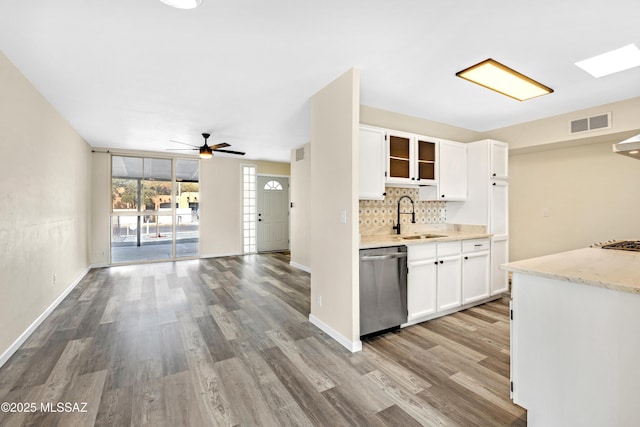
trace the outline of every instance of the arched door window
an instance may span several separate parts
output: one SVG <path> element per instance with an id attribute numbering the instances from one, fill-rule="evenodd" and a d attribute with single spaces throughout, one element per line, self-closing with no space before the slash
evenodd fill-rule
<path id="1" fill-rule="evenodd" d="M 283 189 L 282 185 L 278 182 L 273 180 L 269 181 L 264 185 L 264 190 L 273 190 L 275 191 L 279 190 L 283 190 Z"/>

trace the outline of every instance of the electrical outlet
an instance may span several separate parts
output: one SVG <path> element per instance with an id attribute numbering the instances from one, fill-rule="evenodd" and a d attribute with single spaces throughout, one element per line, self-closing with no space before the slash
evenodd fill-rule
<path id="1" fill-rule="evenodd" d="M 53 284 L 55 285 L 57 281 L 57 275 L 55 272 L 53 275 Z"/>
<path id="2" fill-rule="evenodd" d="M 322 305 L 322 296 L 318 296 L 317 299 L 317 304 L 320 308 Z"/>

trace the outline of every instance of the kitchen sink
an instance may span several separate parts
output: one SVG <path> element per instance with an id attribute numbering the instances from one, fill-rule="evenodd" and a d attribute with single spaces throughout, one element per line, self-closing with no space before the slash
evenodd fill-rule
<path id="1" fill-rule="evenodd" d="M 421 234 L 423 235 L 418 235 L 406 236 L 401 239 L 406 240 L 411 240 L 428 239 L 433 238 L 448 237 L 444 235 L 430 234 Z"/>

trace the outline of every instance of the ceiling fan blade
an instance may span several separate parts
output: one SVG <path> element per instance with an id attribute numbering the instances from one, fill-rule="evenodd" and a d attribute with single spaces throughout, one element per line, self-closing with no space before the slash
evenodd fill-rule
<path id="1" fill-rule="evenodd" d="M 187 149 L 186 148 L 182 149 L 178 148 L 179 149 L 164 149 L 167 151 L 194 151 L 199 150 L 199 148 L 195 148 Z"/>
<path id="2" fill-rule="evenodd" d="M 180 141 L 172 140 L 168 140 L 171 142 L 177 143 L 193 147 L 198 148 L 198 146 L 186 143 Z"/>
<path id="3" fill-rule="evenodd" d="M 241 155 L 245 155 L 245 152 L 234 151 L 230 150 L 217 149 L 213 149 L 213 151 L 225 153 Z"/>
<path id="4" fill-rule="evenodd" d="M 221 143 L 209 146 L 213 149 L 228 147 L 231 145 L 225 142 L 223 143 Z"/>

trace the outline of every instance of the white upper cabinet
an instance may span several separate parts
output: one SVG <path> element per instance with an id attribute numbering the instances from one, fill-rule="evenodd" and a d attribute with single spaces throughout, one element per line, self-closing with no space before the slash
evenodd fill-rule
<path id="1" fill-rule="evenodd" d="M 396 131 L 388 131 L 386 136 L 387 140 L 387 170 L 386 182 L 394 184 L 415 184 L 414 159 L 414 135 Z"/>
<path id="2" fill-rule="evenodd" d="M 467 197 L 467 149 L 466 144 L 451 141 L 439 140 L 439 155 L 440 171 L 438 183 L 439 185 L 439 200 L 454 201 L 464 201 Z"/>
<path id="3" fill-rule="evenodd" d="M 385 131 L 377 128 L 361 126 L 359 133 L 359 199 L 364 200 L 383 200 L 385 196 L 385 155 L 386 151 L 385 142 Z"/>
<path id="4" fill-rule="evenodd" d="M 435 139 L 422 136 L 415 136 L 414 145 L 414 152 L 415 156 L 414 167 L 414 174 L 415 180 L 418 185 L 434 185 L 438 180 L 438 164 L 438 144 Z"/>
<path id="5" fill-rule="evenodd" d="M 489 141 L 490 157 L 490 178 L 495 179 L 508 179 L 508 145 L 502 142 L 491 140 Z"/>
<path id="6" fill-rule="evenodd" d="M 436 139 L 403 132 L 389 130 L 387 133 L 387 170 L 386 182 L 393 185 L 432 185 L 437 182 L 438 166 L 438 144 Z"/>

